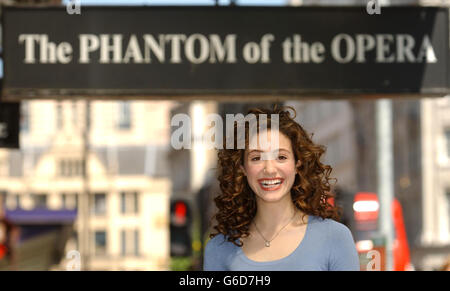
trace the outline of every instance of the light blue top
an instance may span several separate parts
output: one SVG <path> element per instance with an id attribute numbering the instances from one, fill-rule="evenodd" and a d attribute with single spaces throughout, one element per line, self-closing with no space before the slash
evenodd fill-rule
<path id="1" fill-rule="evenodd" d="M 331 219 L 322 219 L 321 217 L 309 215 L 308 222 L 304 237 L 295 250 L 289 255 L 283 258 L 273 261 L 259 262 L 249 259 L 244 253 L 241 248 L 228 241 L 224 241 L 224 235 L 220 234 L 209 240 L 205 248 L 204 259 L 204 271 L 273 271 L 328 270 L 332 271 L 347 270 L 356 271 L 360 270 L 358 256 L 353 238 L 349 229 L 344 225 Z"/>

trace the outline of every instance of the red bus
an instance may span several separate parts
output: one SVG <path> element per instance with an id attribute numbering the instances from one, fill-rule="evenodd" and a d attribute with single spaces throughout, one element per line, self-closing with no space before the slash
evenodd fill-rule
<path id="1" fill-rule="evenodd" d="M 375 259 L 371 255 L 367 259 L 367 254 L 372 250 L 379 250 L 380 258 L 380 270 L 385 270 L 385 246 L 383 242 L 379 237 L 378 221 L 379 207 L 379 201 L 376 193 L 360 192 L 354 196 L 353 209 L 355 224 L 355 229 L 353 230 L 355 237 L 357 250 L 360 256 L 361 270 L 366 270 L 370 260 Z M 406 233 L 401 203 L 395 198 L 392 205 L 392 215 L 394 231 L 393 260 L 393 271 L 400 271 L 413 270 L 410 259 L 410 252 Z"/>

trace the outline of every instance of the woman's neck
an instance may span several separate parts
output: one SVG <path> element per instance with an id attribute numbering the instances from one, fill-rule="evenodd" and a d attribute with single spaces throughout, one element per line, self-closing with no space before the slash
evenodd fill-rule
<path id="1" fill-rule="evenodd" d="M 258 198 L 257 203 L 257 212 L 255 217 L 253 221 L 257 226 L 260 231 L 266 233 L 271 233 L 275 232 L 281 228 L 285 226 L 291 222 L 294 215 L 300 211 L 295 207 L 293 202 L 289 199 L 285 199 L 277 202 L 266 202 Z"/>

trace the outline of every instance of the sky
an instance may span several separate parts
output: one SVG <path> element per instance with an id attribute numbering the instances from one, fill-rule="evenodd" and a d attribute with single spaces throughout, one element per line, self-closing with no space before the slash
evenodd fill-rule
<path id="1" fill-rule="evenodd" d="M 215 0 L 79 0 L 80 5 L 145 5 L 215 5 Z M 249 5 L 272 6 L 282 6 L 286 5 L 290 1 L 286 0 L 237 0 L 237 5 Z M 219 0 L 219 5 L 228 5 L 230 2 L 230 0 Z M 63 0 L 63 3 L 67 3 L 72 0 Z"/>

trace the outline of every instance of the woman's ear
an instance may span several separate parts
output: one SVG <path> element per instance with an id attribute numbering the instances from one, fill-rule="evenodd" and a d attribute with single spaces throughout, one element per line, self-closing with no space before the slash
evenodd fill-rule
<path id="1" fill-rule="evenodd" d="M 245 176 L 247 176 L 247 174 L 245 168 L 244 169 L 243 165 L 240 165 L 241 170 L 243 171 Z"/>

